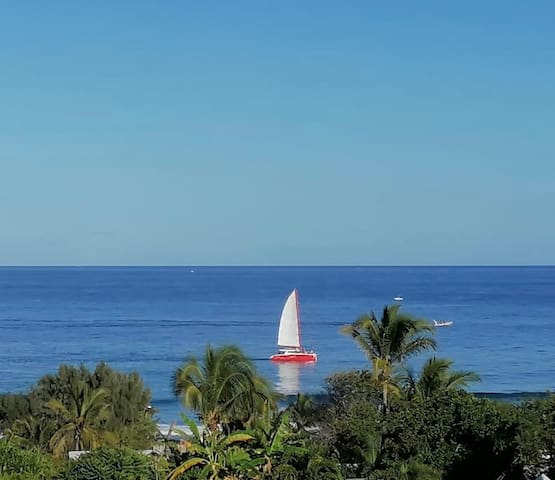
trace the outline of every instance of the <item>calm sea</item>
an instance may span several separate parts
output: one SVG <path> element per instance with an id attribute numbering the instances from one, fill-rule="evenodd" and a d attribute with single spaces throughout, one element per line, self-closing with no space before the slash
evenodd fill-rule
<path id="1" fill-rule="evenodd" d="M 373 309 L 378 312 L 397 295 L 404 296 L 403 310 L 430 319 L 453 320 L 454 326 L 438 330 L 439 354 L 454 359 L 458 368 L 473 370 L 482 375 L 482 382 L 473 387 L 473 391 L 502 393 L 541 392 L 555 388 L 555 267 L 160 267 L 10 268 L 0 268 L 0 392 L 26 390 L 43 374 L 55 371 L 60 363 L 93 365 L 102 360 L 120 370 L 140 372 L 153 394 L 153 405 L 158 408 L 160 421 L 167 422 L 177 419 L 180 407 L 171 394 L 170 379 L 173 371 L 188 354 L 201 355 L 206 344 L 237 344 L 253 359 L 262 373 L 270 378 L 282 392 L 291 394 L 299 390 L 306 393 L 320 393 L 326 377 L 336 371 L 361 368 L 368 364 L 351 340 L 338 333 L 340 326 Z M 302 367 L 278 366 L 266 360 L 274 352 L 279 317 L 284 300 L 294 287 L 299 288 L 304 343 L 319 353 L 319 363 Z"/>

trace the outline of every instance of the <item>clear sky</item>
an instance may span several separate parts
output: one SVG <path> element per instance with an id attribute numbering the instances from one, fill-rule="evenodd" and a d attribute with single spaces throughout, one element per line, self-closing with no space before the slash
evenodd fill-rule
<path id="1" fill-rule="evenodd" d="M 116 265 L 443 264 L 555 264 L 555 1 L 263 1 L 54 1 L 3 2 L 0 23 L 0 265 Z"/>

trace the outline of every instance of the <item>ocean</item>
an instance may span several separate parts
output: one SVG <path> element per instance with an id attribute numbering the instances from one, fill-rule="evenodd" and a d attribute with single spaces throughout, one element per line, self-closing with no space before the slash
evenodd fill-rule
<path id="1" fill-rule="evenodd" d="M 398 295 L 403 296 L 402 310 L 432 320 L 452 320 L 454 325 L 437 330 L 438 355 L 454 359 L 456 369 L 473 370 L 481 375 L 483 381 L 472 386 L 471 391 L 517 397 L 525 393 L 541 393 L 555 388 L 555 267 L 193 267 L 0 267 L 0 392 L 25 391 L 43 375 L 55 371 L 61 363 L 93 367 L 98 361 L 106 361 L 116 369 L 139 372 L 151 390 L 159 421 L 165 424 L 177 419 L 182 410 L 171 391 L 171 375 L 187 355 L 202 355 L 206 345 L 237 344 L 254 361 L 260 372 L 267 376 L 283 394 L 322 392 L 326 378 L 334 372 L 367 367 L 368 362 L 350 339 L 339 333 L 340 327 L 355 320 L 360 314 L 374 310 L 377 314 Z M 319 363 L 302 366 L 280 366 L 269 361 L 268 357 L 275 352 L 278 321 L 284 301 L 294 287 L 299 289 L 304 345 L 318 352 Z M 413 360 L 415 366 L 429 355 Z"/>

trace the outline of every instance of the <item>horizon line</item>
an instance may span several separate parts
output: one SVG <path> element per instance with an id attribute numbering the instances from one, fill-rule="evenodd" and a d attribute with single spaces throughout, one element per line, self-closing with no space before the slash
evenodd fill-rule
<path id="1" fill-rule="evenodd" d="M 544 264 L 535 263 L 527 264 L 520 264 L 515 264 L 173 264 L 73 264 L 31 264 L 27 265 L 5 264 L 0 264 L 0 268 L 506 268 L 533 267 L 544 268 L 555 267 L 555 264 L 548 263 Z"/>

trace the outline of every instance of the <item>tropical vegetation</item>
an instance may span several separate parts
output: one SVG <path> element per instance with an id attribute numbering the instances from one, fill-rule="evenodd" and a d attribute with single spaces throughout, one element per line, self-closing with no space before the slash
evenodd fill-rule
<path id="1" fill-rule="evenodd" d="M 369 360 L 369 369 L 336 373 L 327 378 L 325 394 L 317 399 L 299 394 L 288 401 L 279 398 L 270 383 L 258 373 L 254 365 L 237 346 L 207 347 L 202 358 L 187 357 L 168 380 L 185 408 L 196 415 L 195 421 L 184 415 L 179 442 L 158 435 L 148 392 L 138 374 L 116 372 L 104 363 L 93 369 L 61 365 L 56 373 L 44 376 L 26 393 L 0 395 L 0 480 L 176 480 L 180 479 L 243 480 L 336 480 L 354 477 L 372 480 L 460 480 L 464 479 L 505 480 L 536 479 L 540 474 L 555 475 L 555 396 L 516 404 L 501 403 L 471 394 L 466 389 L 480 378 L 473 372 L 455 369 L 452 360 L 424 354 L 436 348 L 433 325 L 400 311 L 398 306 L 385 307 L 379 319 L 374 313 L 363 315 L 340 330 L 351 337 Z M 68 460 L 69 451 L 80 450 L 79 458 Z"/>
<path id="2" fill-rule="evenodd" d="M 45 375 L 28 393 L 0 395 L 0 431 L 12 441 L 24 447 L 36 447 L 57 457 L 66 457 L 70 450 L 93 449 L 102 446 L 126 446 L 137 449 L 149 448 L 153 444 L 157 430 L 156 423 L 149 413 L 150 393 L 137 373 L 120 373 L 101 362 L 92 372 L 82 365 L 78 367 L 62 365 L 55 374 Z"/>
<path id="3" fill-rule="evenodd" d="M 221 426 L 227 430 L 251 427 L 257 418 L 268 414 L 276 408 L 276 396 L 267 380 L 258 375 L 253 364 L 237 346 L 224 346 L 216 349 L 208 344 L 201 365 L 195 357 L 190 357 L 176 370 L 172 381 L 175 394 L 181 398 L 184 406 L 195 411 L 200 419 L 210 430 L 215 431 Z"/>
<path id="4" fill-rule="evenodd" d="M 375 316 L 374 312 L 360 316 L 356 321 L 342 328 L 342 332 L 352 337 L 355 342 L 368 358 L 371 363 L 372 381 L 382 389 L 382 408 L 387 409 L 389 395 L 399 395 L 399 387 L 394 377 L 395 369 L 410 357 L 427 350 L 435 349 L 437 342 L 430 336 L 434 329 L 429 322 L 414 317 L 400 311 L 400 305 L 385 306 L 380 320 Z"/>
<path id="5" fill-rule="evenodd" d="M 78 460 L 67 463 L 63 472 L 59 475 L 57 480 L 157 480 L 166 476 L 166 462 L 161 462 L 155 457 L 150 457 L 141 453 L 125 447 L 113 448 L 101 447 L 81 456 Z"/>

